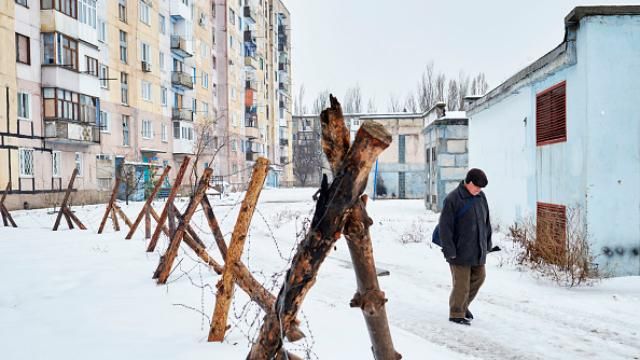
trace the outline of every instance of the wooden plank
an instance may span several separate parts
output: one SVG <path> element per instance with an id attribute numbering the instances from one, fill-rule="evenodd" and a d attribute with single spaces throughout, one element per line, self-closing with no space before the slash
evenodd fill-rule
<path id="1" fill-rule="evenodd" d="M 120 228 L 116 212 L 115 208 L 112 207 L 111 210 L 111 216 L 112 222 L 114 229 L 116 232 L 120 231 Z"/>
<path id="2" fill-rule="evenodd" d="M 73 169 L 72 175 L 69 182 L 63 201 L 54 224 L 53 231 L 57 231 L 62 217 L 64 213 L 64 210 L 67 206 L 68 200 L 76 177 L 78 173 L 77 167 Z M 73 229 L 73 225 L 71 223 L 71 219 L 66 219 L 70 229 Z"/>
<path id="3" fill-rule="evenodd" d="M 207 196 L 204 196 L 201 204 L 210 228 L 214 236 L 217 245 L 223 258 L 226 259 L 228 249 L 226 244 L 221 230 L 216 218 L 209 200 Z"/>
<path id="4" fill-rule="evenodd" d="M 115 205 L 115 211 L 130 229 L 132 226 L 132 224 L 128 217 L 126 215 L 119 206 Z"/>
<path id="5" fill-rule="evenodd" d="M 191 199 L 188 207 L 183 217 L 183 221 L 181 221 L 173 236 L 168 249 L 165 255 L 165 260 L 166 262 L 158 277 L 158 284 L 165 284 L 167 280 L 177 253 L 181 241 L 187 229 L 187 227 L 195 211 L 207 189 L 212 172 L 212 168 L 206 168 L 202 176 L 195 193 Z"/>
<path id="6" fill-rule="evenodd" d="M 145 239 L 150 239 L 151 237 L 151 219 L 149 211 L 148 207 L 145 213 Z"/>
<path id="7" fill-rule="evenodd" d="M 168 197 L 165 202 L 165 205 L 160 216 L 160 219 L 156 221 L 158 223 L 149 243 L 147 248 L 147 252 L 154 252 L 160 233 L 160 229 L 164 224 L 167 218 L 168 214 L 168 209 L 172 206 L 177 195 L 187 169 L 190 159 L 188 156 L 184 158 L 175 180 Z M 172 234 L 174 232 L 172 229 Z"/>
<path id="8" fill-rule="evenodd" d="M 256 205 L 269 169 L 269 161 L 265 158 L 259 158 L 256 162 L 248 188 L 242 203 L 234 229 L 227 254 L 225 258 L 225 267 L 223 272 L 222 279 L 218 285 L 218 289 L 212 323 L 208 338 L 209 342 L 215 341 L 219 342 L 223 341 L 227 326 L 228 313 L 235 284 L 233 268 L 236 264 L 240 262 L 247 234 Z"/>
<path id="9" fill-rule="evenodd" d="M 66 215 L 82 230 L 86 230 L 86 228 L 83 224 L 69 208 L 67 207 L 65 210 Z"/>
<path id="10" fill-rule="evenodd" d="M 112 209 L 113 211 L 115 201 L 116 199 L 118 189 L 120 182 L 120 177 L 116 177 L 115 184 L 113 188 L 111 196 L 102 219 L 98 230 L 98 234 L 101 234 L 103 231 L 109 214 L 113 214 Z M 116 216 L 112 216 L 112 222 L 115 217 Z M 115 224 L 114 227 L 115 229 Z M 118 231 L 120 230 L 115 230 Z"/>
<path id="11" fill-rule="evenodd" d="M 152 192 L 146 200 L 144 205 L 133 224 L 125 238 L 127 240 L 131 239 L 137 228 L 141 222 L 146 213 L 147 209 L 151 207 L 151 204 L 155 197 L 157 193 L 161 187 L 171 168 L 168 164 L 164 169 L 164 170 L 160 178 L 156 184 Z"/>

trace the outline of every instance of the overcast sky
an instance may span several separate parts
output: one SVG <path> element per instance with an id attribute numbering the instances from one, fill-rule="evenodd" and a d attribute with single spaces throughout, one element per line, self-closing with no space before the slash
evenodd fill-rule
<path id="1" fill-rule="evenodd" d="M 433 61 L 437 70 L 444 72 L 449 78 L 456 77 L 461 70 L 468 74 L 484 72 L 491 89 L 559 44 L 564 37 L 564 18 L 574 6 L 594 4 L 634 4 L 630 1 L 608 1 L 537 0 L 533 1 L 507 0 L 439 0 L 284 0 L 291 13 L 293 95 L 303 83 L 306 89 L 306 103 L 310 105 L 320 91 L 327 89 L 342 98 L 347 88 L 357 83 L 361 86 L 365 100 L 374 96 L 379 111 L 385 111 L 391 94 L 404 99 L 409 92 L 415 92 L 417 81 L 429 61 Z"/>

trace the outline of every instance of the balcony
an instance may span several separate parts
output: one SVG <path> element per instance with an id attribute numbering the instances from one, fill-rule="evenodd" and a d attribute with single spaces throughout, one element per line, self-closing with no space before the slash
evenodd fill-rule
<path id="1" fill-rule="evenodd" d="M 285 83 L 281 82 L 279 84 L 279 90 L 284 93 L 287 94 L 289 94 L 289 85 Z"/>
<path id="2" fill-rule="evenodd" d="M 280 141 L 280 146 L 288 146 L 289 144 L 289 143 L 288 139 L 281 138 Z"/>
<path id="3" fill-rule="evenodd" d="M 250 30 L 245 30 L 244 33 L 244 42 L 247 43 L 256 44 L 256 39 L 255 32 Z"/>
<path id="4" fill-rule="evenodd" d="M 280 164 L 288 164 L 289 162 L 289 158 L 286 156 L 281 156 L 280 159 Z"/>
<path id="5" fill-rule="evenodd" d="M 255 10 L 255 7 L 249 6 L 244 6 L 243 13 L 243 15 L 245 19 L 248 23 L 255 24 L 258 18 L 257 13 Z"/>
<path id="6" fill-rule="evenodd" d="M 255 70 L 258 69 L 258 62 L 256 58 L 254 56 L 250 55 L 246 55 L 245 58 L 245 66 L 248 67 L 249 67 Z"/>
<path id="7" fill-rule="evenodd" d="M 170 0 L 169 9 L 170 7 L 170 16 L 177 20 L 186 20 L 190 19 L 191 12 L 189 7 L 184 0 Z"/>
<path id="8" fill-rule="evenodd" d="M 173 71 L 172 73 L 171 80 L 173 85 L 182 87 L 190 89 L 193 89 L 193 79 L 191 75 L 181 71 Z"/>
<path id="9" fill-rule="evenodd" d="M 257 81 L 251 80 L 246 80 L 245 83 L 245 89 L 250 89 L 256 91 L 257 91 L 258 87 L 258 85 Z"/>
<path id="10" fill-rule="evenodd" d="M 151 72 L 151 63 L 146 61 L 141 61 L 141 68 L 143 72 Z"/>
<path id="11" fill-rule="evenodd" d="M 90 145 L 100 143 L 100 134 L 99 127 L 94 123 L 83 123 L 60 119 L 58 120 L 45 120 L 45 138 L 56 142 L 70 144 Z"/>
<path id="12" fill-rule="evenodd" d="M 172 120 L 185 121 L 193 121 L 193 111 L 190 109 L 188 109 L 172 108 Z"/>
<path id="13" fill-rule="evenodd" d="M 246 161 L 251 161 L 255 162 L 259 156 L 259 154 L 251 152 L 247 152 L 246 154 L 245 152 L 245 157 Z"/>
<path id="14" fill-rule="evenodd" d="M 171 39 L 170 43 L 171 49 L 174 53 L 182 57 L 191 57 L 192 53 L 191 49 L 186 39 L 179 35 L 171 35 Z"/>

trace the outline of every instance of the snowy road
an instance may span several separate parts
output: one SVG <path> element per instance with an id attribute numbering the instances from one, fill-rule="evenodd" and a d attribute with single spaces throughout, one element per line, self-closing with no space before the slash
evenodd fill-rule
<path id="1" fill-rule="evenodd" d="M 190 252 L 180 251 L 180 267 L 174 271 L 167 286 L 156 286 L 151 277 L 160 253 L 144 253 L 145 244 L 141 230 L 131 241 L 123 241 L 124 233 L 94 234 L 104 206 L 74 207 L 78 217 L 88 224 L 89 231 L 65 230 L 55 233 L 49 230 L 55 216 L 42 210 L 12 212 L 20 229 L 0 228 L 0 282 L 0 359 L 93 359 L 243 359 L 247 352 L 250 338 L 255 335 L 260 317 L 254 306 L 244 307 L 247 298 L 237 291 L 230 319 L 233 326 L 224 344 L 206 343 L 207 321 L 198 311 L 210 317 L 215 299 L 211 289 L 219 278 L 195 262 Z M 447 304 L 450 285 L 449 271 L 438 250 L 425 242 L 402 244 L 401 239 L 415 238 L 419 233 L 427 240 L 438 216 L 424 210 L 422 201 L 370 201 L 369 209 L 375 225 L 371 228 L 378 267 L 390 270 L 390 276 L 380 277 L 380 283 L 388 298 L 388 313 L 396 346 L 406 359 L 640 359 L 640 277 L 608 279 L 590 287 L 563 289 L 519 269 L 512 264 L 511 244 L 497 238 L 504 252 L 490 255 L 487 270 L 487 280 L 471 308 L 477 317 L 469 328 L 447 322 Z M 307 334 L 306 345 L 288 344 L 289 349 L 313 359 L 370 359 L 369 341 L 362 315 L 347 306 L 355 290 L 355 280 L 346 245 L 341 240 L 322 268 L 317 282 L 303 305 L 303 329 Z M 251 228 L 244 259 L 258 279 L 268 280 L 273 273 L 284 270 L 303 219 L 314 207 L 310 199 L 312 188 L 292 191 L 272 190 L 264 192 Z M 220 200 L 214 199 L 216 215 L 222 222 L 223 232 L 230 233 L 237 210 L 237 197 Z M 199 211 L 194 221 L 196 229 L 206 230 L 207 226 Z M 140 203 L 122 207 L 130 217 L 136 216 Z M 159 248 L 166 246 L 166 239 L 161 239 Z M 202 238 L 212 241 L 204 232 Z"/>

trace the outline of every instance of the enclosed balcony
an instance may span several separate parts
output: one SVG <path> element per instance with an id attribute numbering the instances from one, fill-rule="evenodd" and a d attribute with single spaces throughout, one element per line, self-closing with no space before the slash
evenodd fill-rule
<path id="1" fill-rule="evenodd" d="M 244 6 L 243 13 L 243 15 L 245 19 L 248 23 L 255 24 L 257 21 L 257 17 L 258 19 L 257 13 L 255 9 L 255 6 L 251 6 L 247 5 L 248 6 Z"/>
<path id="2" fill-rule="evenodd" d="M 250 68 L 254 70 L 258 69 L 258 61 L 255 56 L 250 55 L 246 55 L 245 58 L 245 66 Z"/>
<path id="3" fill-rule="evenodd" d="M 177 20 L 188 20 L 191 16 L 191 12 L 189 7 L 188 0 L 170 0 L 169 5 L 170 16 Z"/>
<path id="4" fill-rule="evenodd" d="M 193 89 L 193 79 L 191 75 L 187 73 L 180 71 L 173 71 L 172 73 L 171 80 L 173 85 L 190 89 Z"/>
<path id="5" fill-rule="evenodd" d="M 245 83 L 245 89 L 250 89 L 254 91 L 257 91 L 258 87 L 258 82 L 254 80 L 246 80 Z"/>
<path id="6" fill-rule="evenodd" d="M 244 33 L 244 42 L 247 43 L 256 44 L 256 36 L 254 31 L 249 30 L 245 30 Z"/>

